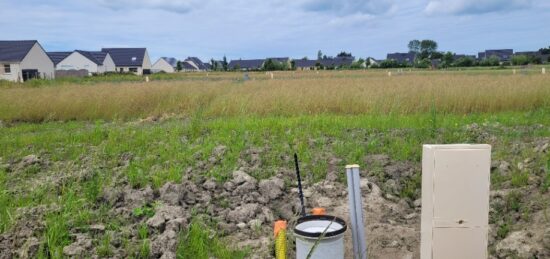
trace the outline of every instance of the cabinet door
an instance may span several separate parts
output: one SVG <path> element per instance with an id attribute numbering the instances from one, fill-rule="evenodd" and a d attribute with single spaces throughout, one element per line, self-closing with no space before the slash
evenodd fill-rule
<path id="1" fill-rule="evenodd" d="M 433 259 L 487 259 L 487 230 L 483 228 L 435 228 L 433 232 Z"/>
<path id="2" fill-rule="evenodd" d="M 433 197 L 434 203 L 434 227 L 458 227 L 456 228 L 487 226 L 488 222 L 489 202 L 489 192 L 490 150 L 474 150 L 436 150 L 434 159 L 435 163 L 434 178 L 434 193 Z"/>

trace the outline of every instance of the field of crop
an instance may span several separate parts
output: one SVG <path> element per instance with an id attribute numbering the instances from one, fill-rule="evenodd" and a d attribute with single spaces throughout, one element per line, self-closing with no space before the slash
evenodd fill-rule
<path id="1" fill-rule="evenodd" d="M 538 69 L 513 75 L 510 70 L 436 71 L 392 71 L 391 77 L 384 71 L 332 71 L 276 72 L 273 79 L 264 73 L 249 73 L 250 80 L 243 80 L 243 73 L 197 73 L 170 75 L 152 75 L 150 83 L 137 76 L 118 76 L 30 83 L 22 85 L 0 83 L 0 258 L 24 257 L 57 258 L 65 256 L 133 257 L 140 258 L 236 258 L 257 255 L 261 258 L 272 255 L 272 219 L 291 217 L 296 212 L 292 154 L 297 152 L 301 160 L 306 189 L 313 194 L 308 199 L 309 204 L 327 204 L 315 194 L 325 194 L 331 198 L 326 210 L 338 214 L 348 197 L 329 193 L 327 185 L 343 193 L 345 180 L 342 169 L 346 164 L 360 164 L 371 191 L 363 198 L 381 206 L 366 210 L 368 240 L 373 258 L 419 257 L 419 208 L 414 204 L 420 197 L 420 165 L 422 143 L 487 143 L 493 146 L 491 181 L 490 250 L 493 257 L 543 258 L 550 255 L 550 76 L 542 75 Z M 391 234 L 403 236 L 394 240 Z M 383 225 L 386 233 L 378 233 Z"/>

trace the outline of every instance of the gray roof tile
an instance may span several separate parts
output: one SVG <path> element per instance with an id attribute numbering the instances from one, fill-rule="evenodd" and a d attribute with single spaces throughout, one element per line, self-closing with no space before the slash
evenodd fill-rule
<path id="1" fill-rule="evenodd" d="M 35 40 L 25 40 L 23 41 L 0 41 L 0 61 L 4 61 L 21 62 L 34 45 L 34 44 L 39 43 Z"/>
<path id="2" fill-rule="evenodd" d="M 135 67 L 140 67 L 143 65 L 144 55 L 145 57 L 146 48 L 104 48 L 100 51 L 109 53 L 114 62 L 116 66 Z"/>

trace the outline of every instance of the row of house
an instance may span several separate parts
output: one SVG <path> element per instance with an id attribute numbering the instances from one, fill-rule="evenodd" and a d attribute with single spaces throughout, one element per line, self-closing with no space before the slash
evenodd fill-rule
<path id="1" fill-rule="evenodd" d="M 460 58 L 468 57 L 475 60 L 480 61 L 487 59 L 491 57 L 495 57 L 504 62 L 510 61 L 514 55 L 524 55 L 539 58 L 544 62 L 548 61 L 550 55 L 546 54 L 543 54 L 539 51 L 532 51 L 516 52 L 512 49 L 495 49 L 491 50 L 486 50 L 482 52 L 478 52 L 477 56 L 473 55 L 455 54 L 453 58 L 456 60 Z M 400 63 L 412 64 L 416 58 L 416 52 L 410 52 L 402 53 L 396 52 L 398 53 L 388 53 L 386 59 L 389 60 L 394 60 Z"/>
<path id="2" fill-rule="evenodd" d="M 284 64 L 289 68 L 294 68 L 298 70 L 310 70 L 317 69 L 322 67 L 327 68 L 336 68 L 347 67 L 351 66 L 355 59 L 354 57 L 347 57 L 323 58 L 315 60 L 303 59 L 291 59 L 287 57 L 274 57 L 276 58 L 257 59 L 253 59 L 245 60 L 241 59 L 237 60 L 232 60 L 228 65 L 229 70 L 240 70 L 244 71 L 261 70 L 264 66 L 268 60 L 282 64 Z"/>
<path id="3" fill-rule="evenodd" d="M 85 75 L 100 74 L 108 72 L 124 72 L 137 74 L 139 75 L 151 73 L 151 64 L 148 53 L 146 48 L 104 48 L 99 51 L 91 51 L 79 50 L 59 52 L 46 52 L 37 40 L 25 40 L 23 41 L 0 41 L 0 79 L 9 81 L 22 82 L 31 79 L 54 79 L 58 73 L 66 71 L 85 71 Z"/>
<path id="4" fill-rule="evenodd" d="M 152 72 L 155 73 L 162 72 L 169 73 L 173 73 L 179 71 L 189 72 L 196 71 L 206 71 L 211 69 L 211 65 L 207 63 L 203 63 L 199 58 L 195 57 L 189 57 L 183 61 L 179 61 L 175 58 L 171 57 L 162 57 L 156 61 L 152 66 Z M 180 67 L 178 69 L 178 63 Z"/>
<path id="5" fill-rule="evenodd" d="M 251 71 L 262 70 L 269 60 L 285 66 L 288 68 L 294 68 L 298 70 L 311 70 L 321 68 L 338 68 L 351 66 L 355 59 L 354 57 L 348 57 L 324 58 L 316 60 L 300 59 L 291 59 L 287 57 L 269 57 L 271 58 L 259 59 L 245 59 L 231 60 L 227 65 L 227 69 L 237 71 Z M 179 71 L 206 71 L 216 69 L 209 63 L 204 63 L 199 59 L 195 57 L 189 57 L 183 61 L 179 61 L 175 58 L 163 57 L 153 64 L 152 72 L 160 72 L 173 73 L 178 71 L 178 61 L 180 65 Z M 223 68 L 223 61 L 214 61 L 214 66 L 220 69 Z"/>

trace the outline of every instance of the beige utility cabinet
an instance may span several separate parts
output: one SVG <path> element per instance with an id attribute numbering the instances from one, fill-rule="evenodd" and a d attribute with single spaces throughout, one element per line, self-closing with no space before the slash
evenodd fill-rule
<path id="1" fill-rule="evenodd" d="M 458 145 L 424 145 L 423 150 L 422 173 L 422 204 L 421 227 L 421 259 L 483 259 L 487 258 L 490 179 L 491 145 L 474 145 L 460 144 Z"/>

